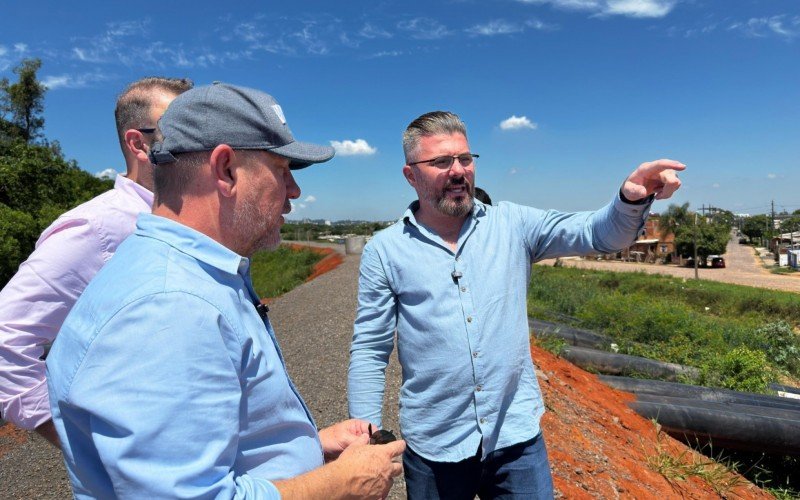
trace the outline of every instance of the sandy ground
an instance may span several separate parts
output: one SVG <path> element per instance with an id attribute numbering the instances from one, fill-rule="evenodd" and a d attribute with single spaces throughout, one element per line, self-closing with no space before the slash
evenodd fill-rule
<path id="1" fill-rule="evenodd" d="M 763 267 L 761 258 L 756 255 L 752 247 L 730 240 L 727 246 L 727 250 L 724 256 L 727 268 L 698 268 L 699 279 L 718 281 L 735 284 L 800 293 L 800 273 L 781 275 L 771 273 Z M 563 264 L 569 266 L 590 269 L 607 270 L 621 272 L 642 272 L 654 274 L 665 274 L 690 279 L 694 278 L 694 269 L 672 265 L 663 265 L 587 259 L 571 258 L 562 260 Z M 555 264 L 555 259 L 549 259 L 537 263 L 541 265 L 551 265 Z"/>

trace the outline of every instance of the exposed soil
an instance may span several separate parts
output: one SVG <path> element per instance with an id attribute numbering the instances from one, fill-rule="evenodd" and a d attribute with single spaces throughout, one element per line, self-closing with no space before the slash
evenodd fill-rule
<path id="1" fill-rule="evenodd" d="M 618 498 L 657 499 L 686 498 L 696 499 L 719 498 L 774 498 L 739 475 L 723 470 L 721 466 L 709 465 L 705 469 L 713 478 L 707 481 L 697 476 L 681 479 L 677 476 L 693 465 L 709 462 L 707 458 L 658 430 L 654 423 L 641 417 L 626 406 L 633 396 L 601 384 L 597 377 L 534 345 L 531 355 L 540 371 L 539 378 L 547 409 L 542 424 L 547 444 L 557 498 Z M 671 461 L 685 464 L 686 468 L 674 467 L 668 478 L 656 471 L 650 463 Z"/>
<path id="2" fill-rule="evenodd" d="M 28 432 L 13 425 L 4 425 L 0 427 L 0 460 L 10 451 L 14 448 L 19 446 L 28 441 Z"/>

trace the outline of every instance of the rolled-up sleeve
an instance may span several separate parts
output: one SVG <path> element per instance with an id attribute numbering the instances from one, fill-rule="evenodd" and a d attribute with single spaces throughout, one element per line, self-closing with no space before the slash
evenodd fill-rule
<path id="1" fill-rule="evenodd" d="M 397 322 L 397 305 L 396 296 L 390 285 L 378 252 L 371 242 L 365 246 L 361 259 L 359 282 L 358 305 L 350 354 L 351 354 L 348 376 L 348 401 L 350 417 L 367 420 L 381 426 L 383 421 L 381 412 L 385 385 L 385 370 L 394 345 L 394 333 Z"/>

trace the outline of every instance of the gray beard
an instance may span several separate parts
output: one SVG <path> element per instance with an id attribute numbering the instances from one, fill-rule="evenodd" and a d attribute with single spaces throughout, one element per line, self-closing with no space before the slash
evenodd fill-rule
<path id="1" fill-rule="evenodd" d="M 471 212 L 474 203 L 472 198 L 472 194 L 468 194 L 458 199 L 450 199 L 443 196 L 438 197 L 436 201 L 436 208 L 444 215 L 455 217 L 463 217 Z"/>

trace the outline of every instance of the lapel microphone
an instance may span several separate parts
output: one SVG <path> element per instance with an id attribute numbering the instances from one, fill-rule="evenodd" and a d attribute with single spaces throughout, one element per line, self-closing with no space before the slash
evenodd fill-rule
<path id="1" fill-rule="evenodd" d="M 269 308 L 267 305 L 259 302 L 254 302 L 253 305 L 254 305 L 257 312 L 262 320 L 266 319 Z"/>

